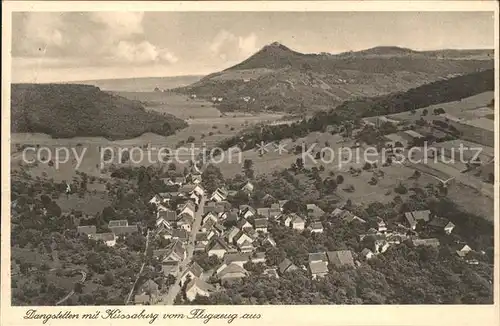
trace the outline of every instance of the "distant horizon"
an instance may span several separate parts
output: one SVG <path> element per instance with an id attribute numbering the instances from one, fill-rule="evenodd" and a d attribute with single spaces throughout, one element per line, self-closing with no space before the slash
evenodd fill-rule
<path id="1" fill-rule="evenodd" d="M 148 76 L 138 76 L 111 78 L 100 78 L 80 80 L 63 80 L 59 81 L 37 82 L 12 82 L 18 84 L 55 84 L 72 83 L 95 82 L 118 80 L 138 79 L 159 78 L 193 77 L 202 77 L 231 67 L 231 66 L 219 70 L 206 73 L 169 75 L 156 76 L 152 75 Z M 378 48 L 396 48 L 409 50 L 417 52 L 449 51 L 485 51 L 489 50 L 494 51 L 494 48 L 452 48 L 420 49 L 410 48 L 397 45 L 380 45 L 359 50 L 349 50 L 336 53 L 332 52 L 316 52 L 302 53 L 305 54 L 320 54 L 325 53 L 333 55 L 339 55 L 345 53 L 353 52 L 356 53 Z M 250 57 L 266 46 L 276 43 L 276 41 L 265 45 L 249 56 Z M 287 46 L 286 44 L 280 43 L 281 45 L 285 46 L 291 50 L 295 51 L 294 49 Z"/>
<path id="2" fill-rule="evenodd" d="M 333 55 L 370 49 L 376 47 L 397 47 L 421 51 L 454 50 L 490 50 L 494 48 L 494 12 L 439 12 L 435 11 L 421 12 L 257 12 L 13 12 L 12 17 L 12 82 L 56 82 L 205 75 L 226 69 L 244 60 L 267 44 L 278 42 L 299 53 L 329 53 Z"/>

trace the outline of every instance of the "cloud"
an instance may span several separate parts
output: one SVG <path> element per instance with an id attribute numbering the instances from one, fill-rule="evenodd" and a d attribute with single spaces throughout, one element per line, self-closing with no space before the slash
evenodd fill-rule
<path id="1" fill-rule="evenodd" d="M 106 30 L 112 34 L 109 36 L 116 36 L 121 37 L 133 35 L 138 34 L 142 34 L 143 30 L 142 21 L 144 16 L 144 12 L 94 12 L 89 14 L 90 20 L 103 25 L 106 26 Z"/>
<path id="2" fill-rule="evenodd" d="M 65 40 L 62 33 L 63 23 L 60 14 L 41 12 L 35 15 L 31 14 L 24 15 L 24 23 L 25 35 L 20 41 L 20 48 L 25 52 L 36 56 L 45 55 L 47 49 L 56 47 L 57 48 L 62 47 Z"/>
<path id="3" fill-rule="evenodd" d="M 245 37 L 237 36 L 232 33 L 225 30 L 221 30 L 214 38 L 210 44 L 209 49 L 213 55 L 217 56 L 224 60 L 230 61 L 239 60 L 247 57 L 257 51 L 257 36 L 253 33 Z"/>
<path id="4" fill-rule="evenodd" d="M 140 43 L 129 42 L 125 41 L 120 41 L 116 47 L 116 51 L 115 56 L 117 59 L 125 61 L 131 63 L 138 63 L 159 62 L 161 61 L 170 63 L 174 63 L 178 61 L 177 57 L 166 49 L 161 49 L 147 41 L 144 41 Z"/>
<path id="5" fill-rule="evenodd" d="M 134 64 L 161 63 L 170 64 L 176 63 L 179 59 L 170 50 L 149 41 L 145 35 L 143 23 L 144 13 L 138 12 L 99 12 L 77 13 L 52 13 L 35 12 L 23 14 L 17 21 L 18 31 L 13 37 L 13 57 L 49 57 L 54 58 L 81 57 L 81 65 L 90 62 L 94 65 L 112 65 L 124 62 Z"/>

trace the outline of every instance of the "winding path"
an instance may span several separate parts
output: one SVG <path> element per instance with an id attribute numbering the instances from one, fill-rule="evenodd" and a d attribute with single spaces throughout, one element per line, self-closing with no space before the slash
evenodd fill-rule
<path id="1" fill-rule="evenodd" d="M 63 303 L 69 299 L 75 293 L 74 289 L 71 291 L 64 297 L 57 302 L 56 305 L 59 305 Z M 82 275 L 82 277 L 79 282 L 83 283 L 84 281 L 85 283 L 86 277 L 87 275 L 85 271 L 81 270 L 77 271 Z"/>
<path id="2" fill-rule="evenodd" d="M 150 230 L 148 228 L 146 238 L 146 244 L 145 249 L 143 254 L 144 256 L 144 260 L 139 271 L 133 284 L 125 301 L 125 305 L 127 305 L 130 301 L 135 288 L 138 281 L 144 269 L 146 262 L 146 258 L 149 245 Z"/>

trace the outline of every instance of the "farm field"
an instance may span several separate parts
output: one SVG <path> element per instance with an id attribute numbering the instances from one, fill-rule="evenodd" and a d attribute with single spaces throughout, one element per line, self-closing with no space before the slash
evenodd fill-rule
<path id="1" fill-rule="evenodd" d="M 210 147 L 225 138 L 233 136 L 244 128 L 257 124 L 278 121 L 284 116 L 280 114 L 268 114 L 264 113 L 257 115 L 239 114 L 235 113 L 221 118 L 217 110 L 217 114 L 202 114 L 201 111 L 209 108 L 190 108 L 198 111 L 197 118 L 188 120 L 189 126 L 167 137 L 151 133 L 146 133 L 138 137 L 130 139 L 111 141 L 101 137 L 81 137 L 54 139 L 47 135 L 40 133 L 14 133 L 11 137 L 11 161 L 13 169 L 19 168 L 22 164 L 22 153 L 16 150 L 16 145 L 37 145 L 46 147 L 51 151 L 50 157 L 54 157 L 57 148 L 64 147 L 81 155 L 84 153 L 79 170 L 93 176 L 104 177 L 108 176 L 100 169 L 101 155 L 98 147 L 111 147 L 116 154 L 120 148 L 142 147 L 150 144 L 153 149 L 149 152 L 143 151 L 143 159 L 140 158 L 141 152 L 132 152 L 130 165 L 145 166 L 158 163 L 158 148 L 163 147 L 173 150 L 183 142 L 185 147 L 192 148 L 188 141 L 192 141 L 195 148 Z M 34 176 L 52 178 L 57 181 L 64 181 L 71 180 L 74 175 L 77 162 L 72 153 L 67 163 L 61 163 L 57 168 L 41 163 L 30 167 L 30 173 Z M 35 159 L 34 153 L 30 152 L 26 158 L 31 161 Z M 187 160 L 191 159 L 191 155 L 182 155 Z M 118 155 L 116 155 L 114 163 L 118 164 Z M 177 164 L 182 172 L 182 164 Z M 152 159 L 148 160 L 148 154 Z M 47 159 L 49 154 L 45 153 Z M 181 112 L 176 109 L 176 113 Z"/>
<path id="2" fill-rule="evenodd" d="M 184 120 L 188 119 L 220 117 L 221 113 L 218 109 L 214 107 L 212 103 L 201 99 L 192 99 L 186 96 L 168 92 L 118 92 L 119 95 L 129 99 L 142 102 L 146 109 L 163 113 L 168 113 L 176 116 Z"/>
<path id="3" fill-rule="evenodd" d="M 494 113 L 493 109 L 486 107 L 494 97 L 494 92 L 484 92 L 473 96 L 465 98 L 460 101 L 442 103 L 415 110 L 415 114 L 413 114 L 409 111 L 390 115 L 388 117 L 398 120 L 413 122 L 422 118 L 427 121 L 431 121 L 436 117 L 433 113 L 434 109 L 443 108 L 445 112 L 458 118 L 469 119 L 473 119 L 487 116 Z M 427 116 L 421 116 L 424 110 L 428 111 Z"/>

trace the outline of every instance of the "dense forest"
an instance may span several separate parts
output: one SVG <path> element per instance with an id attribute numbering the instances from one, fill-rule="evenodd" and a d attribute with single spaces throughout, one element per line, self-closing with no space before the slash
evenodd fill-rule
<path id="1" fill-rule="evenodd" d="M 448 252 L 446 248 L 441 249 L 425 248 L 412 249 L 404 245 L 388 249 L 385 253 L 354 269 L 346 268 L 331 268 L 325 277 L 317 280 L 312 280 L 306 271 L 300 270 L 288 272 L 282 277 L 278 279 L 260 274 L 258 268 L 247 278 L 228 285 L 224 291 L 216 293 L 208 298 L 198 298 L 191 304 L 244 304 L 248 305 L 285 304 L 434 304 L 438 303 L 451 304 L 491 304 L 493 295 L 491 275 L 492 271 L 491 267 L 484 263 L 470 267 Z"/>
<path id="2" fill-rule="evenodd" d="M 140 103 L 129 100 L 119 96 L 100 91 L 97 87 L 85 85 L 67 84 L 13 84 L 11 88 L 11 132 L 28 132 L 45 133 L 51 136 L 60 138 L 101 136 L 110 139 L 120 139 L 133 138 L 148 132 L 156 133 L 162 135 L 171 135 L 178 129 L 186 127 L 186 123 L 172 115 L 146 111 Z"/>
<path id="3" fill-rule="evenodd" d="M 262 141 L 266 142 L 277 141 L 282 139 L 303 137 L 312 132 L 325 130 L 330 125 L 346 127 L 346 123 L 350 121 L 354 123 L 359 122 L 361 118 L 375 116 L 384 115 L 413 110 L 436 104 L 455 101 L 494 89 L 494 75 L 493 70 L 486 70 L 435 82 L 411 89 L 405 92 L 399 92 L 381 96 L 350 101 L 345 102 L 332 110 L 319 112 L 312 117 L 296 123 L 273 126 L 264 126 L 244 131 L 238 135 L 221 141 L 220 147 L 227 148 L 237 145 L 244 149 L 250 149 Z"/>

